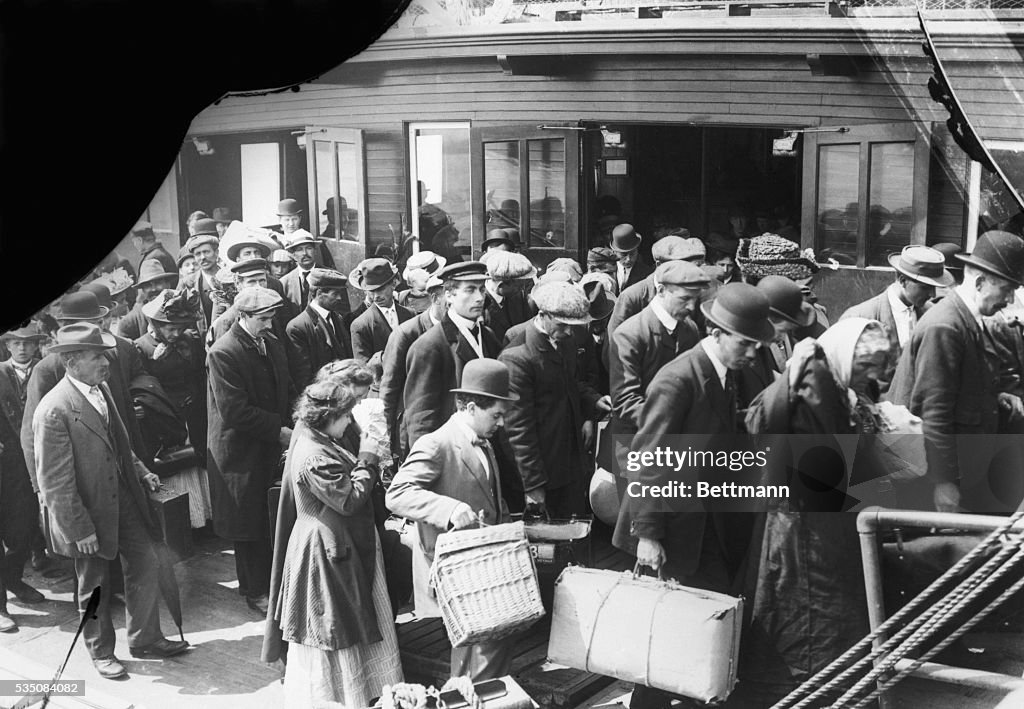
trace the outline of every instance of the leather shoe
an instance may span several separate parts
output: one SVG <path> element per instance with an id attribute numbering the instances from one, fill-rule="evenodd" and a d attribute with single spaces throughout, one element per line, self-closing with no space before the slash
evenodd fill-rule
<path id="1" fill-rule="evenodd" d="M 165 638 L 163 638 L 147 646 L 129 648 L 129 651 L 132 656 L 138 658 L 169 658 L 180 654 L 188 650 L 190 646 L 187 641 L 175 641 Z"/>
<path id="2" fill-rule="evenodd" d="M 13 594 L 20 602 L 28 604 L 34 604 L 43 602 L 46 600 L 43 594 L 22 581 L 8 584 L 7 590 Z"/>
<path id="3" fill-rule="evenodd" d="M 6 610 L 0 610 L 0 632 L 12 632 L 18 629 L 18 625 L 14 620 L 7 612 Z"/>
<path id="4" fill-rule="evenodd" d="M 269 605 L 269 599 L 267 595 L 262 595 L 257 597 L 249 596 L 246 597 L 246 602 L 249 608 L 260 614 L 261 616 L 266 617 Z"/>
<path id="5" fill-rule="evenodd" d="M 45 551 L 41 550 L 34 550 L 31 555 L 31 565 L 34 570 L 41 571 L 49 566 L 50 560 Z"/>
<path id="6" fill-rule="evenodd" d="M 100 676 L 109 679 L 116 679 L 128 676 L 127 670 L 115 656 L 111 655 L 106 657 L 93 659 L 93 664 Z"/>

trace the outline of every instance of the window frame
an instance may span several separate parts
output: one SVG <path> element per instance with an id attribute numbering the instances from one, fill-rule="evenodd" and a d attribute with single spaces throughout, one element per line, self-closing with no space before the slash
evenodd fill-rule
<path id="1" fill-rule="evenodd" d="M 472 184 L 476 176 L 472 170 L 473 160 L 472 125 L 471 121 L 454 120 L 450 121 L 417 121 L 405 122 L 404 126 L 406 155 L 406 178 L 408 190 L 407 211 L 405 215 L 408 224 L 402 230 L 413 235 L 413 253 L 417 253 L 424 248 L 420 241 L 419 226 L 418 182 L 417 178 L 418 172 L 416 141 L 416 131 L 420 130 L 465 128 L 468 148 L 468 167 L 470 174 L 470 192 L 469 196 L 470 214 L 470 223 L 474 225 L 471 244 L 476 237 L 475 223 L 472 217 L 475 205 L 475 191 Z"/>
<path id="2" fill-rule="evenodd" d="M 968 192 L 966 224 L 964 240 L 964 253 L 972 253 L 978 237 L 978 225 L 980 213 L 982 166 L 979 162 L 970 159 L 968 177 Z M 1000 140 L 986 140 L 985 144 L 990 150 L 1015 150 L 1024 151 L 1024 140 Z"/>

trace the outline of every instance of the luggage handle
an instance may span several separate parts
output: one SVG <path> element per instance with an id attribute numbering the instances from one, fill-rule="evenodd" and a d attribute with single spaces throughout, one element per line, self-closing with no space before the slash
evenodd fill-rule
<path id="1" fill-rule="evenodd" d="M 646 575 L 640 572 L 641 567 L 649 565 L 641 564 L 638 559 L 631 574 L 634 579 L 639 578 Z M 664 572 L 664 565 L 661 565 L 657 570 L 658 581 L 667 581 Z M 650 567 L 653 571 L 653 567 Z"/>

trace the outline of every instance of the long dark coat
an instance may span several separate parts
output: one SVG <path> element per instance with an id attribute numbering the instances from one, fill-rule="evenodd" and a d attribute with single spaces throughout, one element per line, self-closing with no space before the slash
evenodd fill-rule
<path id="1" fill-rule="evenodd" d="M 364 362 L 368 361 L 377 353 L 383 351 L 392 332 L 391 328 L 380 309 L 374 305 L 367 308 L 365 312 L 355 318 L 351 326 L 351 338 L 352 356 Z M 399 325 L 415 317 L 413 312 L 396 303 L 394 307 Z"/>
<path id="2" fill-rule="evenodd" d="M 147 371 L 157 379 L 169 398 L 180 411 L 187 424 L 190 442 L 199 455 L 203 456 L 206 449 L 207 418 L 205 354 L 203 346 L 196 335 L 188 332 L 184 333 L 175 345 L 159 359 L 153 358 L 159 342 L 148 332 L 135 341 Z"/>
<path id="3" fill-rule="evenodd" d="M 32 539 L 38 535 L 38 510 L 37 501 L 20 443 L 20 430 L 23 418 L 24 406 L 21 395 L 22 387 L 10 361 L 0 362 L 0 443 L 2 447 L 0 454 L 0 499 L 4 500 L 4 510 L 14 518 L 3 520 L 7 533 L 6 541 L 11 553 L 28 549 Z"/>
<path id="4" fill-rule="evenodd" d="M 406 427 L 410 447 L 420 436 L 437 430 L 455 411 L 454 395 L 449 390 L 458 388 L 464 364 L 478 357 L 468 341 L 462 336 L 454 322 L 446 315 L 440 322 L 416 340 L 409 349 L 407 360 L 407 377 L 404 390 Z M 486 357 L 496 358 L 500 350 L 498 340 L 485 325 L 482 330 L 483 352 Z"/>
<path id="5" fill-rule="evenodd" d="M 127 430 L 133 452 L 148 466 L 153 452 L 147 450 L 136 416 L 130 390 L 132 381 L 146 373 L 140 355 L 131 341 L 115 336 L 116 347 L 103 352 L 111 363 L 110 376 L 107 382 L 114 403 Z M 58 354 L 52 352 L 42 359 L 33 369 L 27 385 L 24 417 L 21 426 L 21 443 L 26 465 L 33 479 L 34 489 L 36 486 L 35 457 L 32 424 L 34 412 L 40 401 L 64 377 L 65 371 Z"/>
<path id="6" fill-rule="evenodd" d="M 328 437 L 301 424 L 296 428 L 285 464 L 277 521 L 269 605 L 262 655 L 265 662 L 273 662 L 281 656 L 282 640 L 329 651 L 381 641 L 372 595 L 376 556 L 374 513 L 370 495 L 378 474 L 374 464 L 356 458 Z"/>
<path id="7" fill-rule="evenodd" d="M 536 313 L 536 309 L 533 304 L 521 290 L 515 290 L 503 299 L 502 303 L 499 305 L 490 293 L 486 293 L 483 318 L 486 325 L 491 328 L 497 338 L 501 341 L 510 327 L 525 322 L 533 317 Z"/>
<path id="8" fill-rule="evenodd" d="M 229 331 L 216 342 L 207 354 L 208 380 L 208 452 L 207 461 L 215 532 L 223 538 L 238 541 L 269 539 L 269 520 L 267 508 L 267 492 L 277 475 L 281 454 L 280 429 L 291 424 L 289 413 L 292 390 L 283 344 L 270 337 L 265 337 L 267 357 L 260 354 L 254 341 L 236 322 Z"/>
<path id="9" fill-rule="evenodd" d="M 379 395 L 384 403 L 384 412 L 392 439 L 392 451 L 397 453 L 408 449 L 408 434 L 406 430 L 404 416 L 405 409 L 403 395 L 406 382 L 406 372 L 408 351 L 416 340 L 434 326 L 429 310 L 400 325 L 389 338 L 384 350 L 382 376 Z"/>
<path id="10" fill-rule="evenodd" d="M 341 314 L 330 313 L 335 335 L 332 339 L 324 318 L 310 307 L 309 306 L 286 325 L 288 361 L 292 379 L 297 391 L 300 391 L 313 381 L 316 373 L 322 366 L 332 361 L 352 357 L 348 334 L 343 324 Z"/>
<path id="11" fill-rule="evenodd" d="M 117 334 L 125 338 L 133 341 L 144 335 L 148 329 L 148 320 L 142 312 L 142 305 L 140 300 L 132 308 L 119 322 L 117 326 Z"/>

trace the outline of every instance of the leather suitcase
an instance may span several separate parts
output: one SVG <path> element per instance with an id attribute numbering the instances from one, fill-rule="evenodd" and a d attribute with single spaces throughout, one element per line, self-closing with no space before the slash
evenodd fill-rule
<path id="1" fill-rule="evenodd" d="M 149 494 L 150 498 L 163 532 L 164 538 L 174 557 L 175 562 L 190 558 L 193 553 L 193 545 L 188 493 L 168 490 L 160 490 Z"/>

